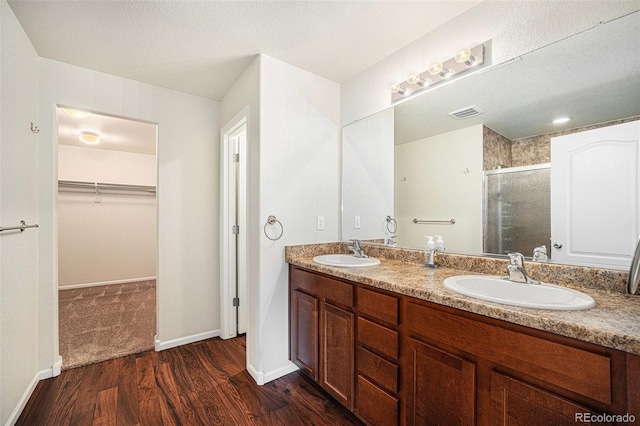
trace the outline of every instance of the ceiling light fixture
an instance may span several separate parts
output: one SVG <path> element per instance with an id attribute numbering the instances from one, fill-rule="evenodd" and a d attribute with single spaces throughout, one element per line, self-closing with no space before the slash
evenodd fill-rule
<path id="1" fill-rule="evenodd" d="M 571 120 L 571 117 L 560 117 L 555 119 L 551 122 L 554 124 L 562 124 L 567 122 Z"/>
<path id="2" fill-rule="evenodd" d="M 91 113 L 87 111 L 74 109 L 66 108 L 62 108 L 65 113 L 75 118 L 85 118 L 92 114 Z"/>
<path id="3" fill-rule="evenodd" d="M 83 143 L 91 145 L 94 145 L 99 143 L 101 139 L 99 135 L 99 134 L 92 132 L 84 131 L 79 134 L 79 138 Z"/>
<path id="4" fill-rule="evenodd" d="M 472 48 L 467 48 L 459 50 L 454 57 L 450 58 L 446 61 L 433 63 L 427 70 L 421 73 L 414 73 L 410 75 L 408 79 L 391 87 L 392 98 L 392 102 L 395 102 L 437 85 L 446 80 L 454 79 L 465 72 L 485 63 L 485 49 L 484 44 L 480 44 Z M 431 78 L 427 78 L 430 74 Z"/>

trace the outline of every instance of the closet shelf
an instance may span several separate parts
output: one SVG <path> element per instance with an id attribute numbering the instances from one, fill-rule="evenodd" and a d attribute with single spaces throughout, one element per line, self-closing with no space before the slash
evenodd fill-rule
<path id="1" fill-rule="evenodd" d="M 80 181 L 58 180 L 58 186 L 60 191 L 81 192 L 89 192 L 93 193 L 107 191 L 122 191 L 143 193 L 146 195 L 151 195 L 155 196 L 156 192 L 156 187 L 154 186 L 119 184 L 92 182 Z"/>

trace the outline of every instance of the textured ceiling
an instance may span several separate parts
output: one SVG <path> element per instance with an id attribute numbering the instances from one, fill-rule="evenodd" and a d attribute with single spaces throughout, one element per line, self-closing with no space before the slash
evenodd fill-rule
<path id="1" fill-rule="evenodd" d="M 40 56 L 184 92 L 220 100 L 256 55 L 262 53 L 337 82 L 343 83 L 395 51 L 475 5 L 480 1 L 181 1 L 98 0 L 72 1 L 8 0 L 11 7 Z"/>

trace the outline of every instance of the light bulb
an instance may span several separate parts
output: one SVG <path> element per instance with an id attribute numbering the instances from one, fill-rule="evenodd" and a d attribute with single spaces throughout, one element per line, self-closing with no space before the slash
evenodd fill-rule
<path id="1" fill-rule="evenodd" d="M 476 58 L 472 55 L 471 50 L 467 48 L 468 49 L 463 49 L 458 52 L 455 56 L 454 58 L 457 63 L 463 63 L 468 66 L 470 66 L 475 65 L 476 61 Z"/>
<path id="2" fill-rule="evenodd" d="M 398 84 L 395 85 L 391 87 L 391 92 L 395 94 L 397 94 L 401 96 L 405 95 L 407 92 L 408 91 L 404 88 L 403 88 Z"/>
<path id="3" fill-rule="evenodd" d="M 443 69 L 443 64 L 441 63 L 435 63 L 431 65 L 428 70 L 431 75 L 437 75 L 441 73 Z"/>
<path id="4" fill-rule="evenodd" d="M 437 75 L 441 77 L 443 79 L 447 78 L 453 74 L 453 73 L 450 69 L 445 68 L 441 62 L 437 63 L 435 63 L 430 66 L 428 70 L 431 75 Z"/>
<path id="5" fill-rule="evenodd" d="M 408 78 L 407 82 L 410 84 L 414 84 L 420 87 L 425 87 L 433 83 L 432 80 L 428 79 L 424 79 L 420 74 L 413 74 Z"/>
<path id="6" fill-rule="evenodd" d="M 97 133 L 91 132 L 84 132 L 84 131 L 79 134 L 79 138 L 83 143 L 93 145 L 98 144 L 101 140 L 99 135 Z"/>

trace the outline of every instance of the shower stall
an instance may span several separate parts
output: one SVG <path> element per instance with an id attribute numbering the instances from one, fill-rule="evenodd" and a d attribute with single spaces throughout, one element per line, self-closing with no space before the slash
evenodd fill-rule
<path id="1" fill-rule="evenodd" d="M 519 252 L 526 256 L 532 256 L 535 247 L 545 245 L 547 249 L 547 254 L 550 258 L 550 163 L 496 169 L 484 171 L 483 228 L 483 249 L 484 253 L 503 254 L 510 252 Z"/>

